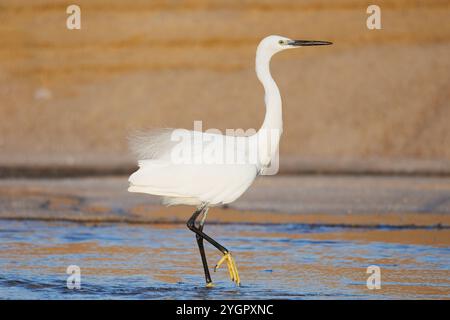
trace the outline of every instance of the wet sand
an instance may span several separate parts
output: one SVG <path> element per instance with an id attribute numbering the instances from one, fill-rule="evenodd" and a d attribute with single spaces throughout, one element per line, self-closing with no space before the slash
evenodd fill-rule
<path id="1" fill-rule="evenodd" d="M 333 176 L 308 175 L 304 176 L 278 176 L 258 177 L 255 182 L 245 194 L 227 208 L 214 208 L 208 218 L 209 222 L 226 223 L 286 223 L 329 224 L 350 226 L 375 226 L 379 225 L 424 227 L 441 225 L 450 227 L 450 178 L 428 177 L 364 176 Z M 126 193 L 128 176 L 115 177 L 70 178 L 64 179 L 0 179 L 0 219 L 26 219 L 65 220 L 84 222 L 100 222 L 159 223 L 163 222 L 184 223 L 190 216 L 192 208 L 183 206 L 166 208 L 161 206 L 157 197 L 141 194 Z"/>
<path id="2" fill-rule="evenodd" d="M 269 298 L 308 299 L 417 299 L 450 299 L 450 179 L 438 178 L 311 176 L 261 178 L 242 198 L 228 208 L 212 208 L 205 231 L 230 249 L 235 255 L 243 283 L 239 289 L 230 282 L 224 269 L 212 274 L 217 287 L 210 289 L 203 288 L 203 272 L 194 237 L 184 224 L 193 208 L 187 207 L 166 208 L 159 206 L 156 198 L 125 193 L 126 177 L 43 180 L 0 180 L 0 298 L 63 299 L 108 299 L 220 299 Z M 78 265 L 82 273 L 82 290 L 73 291 L 66 288 L 66 267 L 73 264 Z M 368 290 L 366 268 L 370 265 L 378 265 L 382 271 L 382 289 Z M 211 267 L 221 255 L 208 244 L 206 253 Z"/>

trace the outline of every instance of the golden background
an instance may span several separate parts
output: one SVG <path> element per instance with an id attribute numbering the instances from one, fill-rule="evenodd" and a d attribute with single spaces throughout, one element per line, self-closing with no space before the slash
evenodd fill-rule
<path id="1" fill-rule="evenodd" d="M 0 8 L 0 163 L 7 163 L 130 163 L 131 157 L 127 149 L 127 136 L 131 130 L 156 127 L 182 127 L 192 129 L 194 120 L 204 120 L 203 129 L 258 128 L 264 117 L 263 90 L 254 73 L 255 49 L 261 38 L 274 33 L 296 39 L 332 40 L 335 45 L 326 47 L 308 47 L 278 54 L 272 61 L 272 73 L 280 88 L 284 104 L 284 133 L 281 144 L 282 159 L 310 159 L 313 167 L 316 159 L 378 159 L 394 166 L 398 159 L 450 162 L 450 2 L 441 0 L 411 1 L 404 0 L 376 1 L 381 8 L 382 30 L 367 30 L 366 23 L 368 2 L 359 0 L 247 1 L 142 1 L 91 1 L 1 0 Z M 71 3 L 81 6 L 81 30 L 68 30 L 66 9 Z"/>

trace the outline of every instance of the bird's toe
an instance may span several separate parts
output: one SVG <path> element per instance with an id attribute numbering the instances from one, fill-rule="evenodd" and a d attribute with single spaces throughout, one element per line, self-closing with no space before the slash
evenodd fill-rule
<path id="1" fill-rule="evenodd" d="M 239 275 L 235 261 L 230 252 L 226 252 L 218 262 L 215 267 L 214 269 L 215 273 L 221 265 L 222 265 L 226 260 L 230 278 L 233 282 L 235 282 L 239 287 L 240 283 L 240 279 Z"/>

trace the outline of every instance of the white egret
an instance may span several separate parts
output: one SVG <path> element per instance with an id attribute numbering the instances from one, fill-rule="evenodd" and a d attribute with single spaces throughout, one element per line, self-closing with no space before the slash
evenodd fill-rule
<path id="1" fill-rule="evenodd" d="M 224 254 L 216 265 L 215 270 L 226 260 L 231 280 L 240 285 L 240 279 L 234 259 L 229 250 L 203 232 L 204 224 L 209 207 L 233 202 L 247 190 L 257 176 L 267 169 L 277 150 L 282 130 L 282 103 L 279 90 L 270 73 L 270 60 L 275 53 L 288 49 L 305 46 L 326 45 L 332 44 L 326 41 L 294 40 L 284 37 L 272 35 L 263 39 L 257 47 L 256 56 L 256 73 L 265 90 L 266 114 L 261 128 L 254 135 L 237 137 L 211 133 L 178 129 L 159 129 L 138 135 L 131 140 L 131 146 L 139 158 L 139 169 L 129 177 L 129 191 L 161 196 L 166 205 L 193 205 L 198 207 L 187 223 L 188 228 L 195 233 L 203 265 L 207 287 L 213 286 L 204 249 L 203 240 L 207 241 Z M 200 215 L 202 215 L 198 225 L 195 224 Z"/>

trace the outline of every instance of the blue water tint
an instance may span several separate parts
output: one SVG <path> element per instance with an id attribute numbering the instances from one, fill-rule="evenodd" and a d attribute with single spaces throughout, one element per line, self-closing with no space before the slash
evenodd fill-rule
<path id="1" fill-rule="evenodd" d="M 325 234 L 331 231 L 329 227 L 310 227 L 303 225 L 207 225 L 205 231 L 231 249 L 240 269 L 243 282 L 242 287 L 235 287 L 227 278 L 226 266 L 212 275 L 217 287 L 213 289 L 204 288 L 204 277 L 193 234 L 182 225 L 169 226 L 112 224 L 87 225 L 72 223 L 50 223 L 27 221 L 0 221 L 0 298 L 5 299 L 323 299 L 450 298 L 450 248 L 419 245 L 410 245 L 382 242 L 323 240 L 308 238 L 309 235 Z M 372 264 L 378 264 L 387 275 L 383 289 L 376 292 L 366 289 L 366 267 Z M 79 265 L 82 271 L 82 285 L 80 290 L 71 290 L 66 288 L 66 267 L 72 264 Z M 209 244 L 207 249 L 210 268 L 221 256 Z M 334 233 L 340 228 L 331 228 Z"/>

